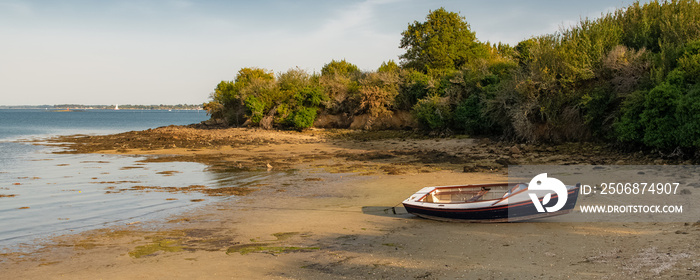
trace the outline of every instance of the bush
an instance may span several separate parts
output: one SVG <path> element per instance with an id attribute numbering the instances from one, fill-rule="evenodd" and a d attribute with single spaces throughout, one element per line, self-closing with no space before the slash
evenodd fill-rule
<path id="1" fill-rule="evenodd" d="M 360 102 L 359 106 L 360 112 L 367 113 L 373 118 L 390 115 L 391 110 L 394 106 L 395 99 L 398 94 L 398 86 L 399 78 L 397 73 L 393 72 L 380 72 L 378 73 L 368 73 L 360 82 L 361 86 L 359 92 Z"/>
<path id="2" fill-rule="evenodd" d="M 687 147 L 700 148 L 700 118 L 697 117 L 700 115 L 700 85 L 696 85 L 688 90 L 686 94 L 679 99 L 675 117 L 679 125 L 677 129 L 678 143 L 681 147 Z"/>
<path id="3" fill-rule="evenodd" d="M 328 100 L 328 97 L 321 86 L 307 86 L 297 91 L 293 96 L 294 103 L 298 106 L 317 107 L 323 103 L 323 102 Z"/>
<path id="4" fill-rule="evenodd" d="M 401 78 L 398 95 L 396 97 L 395 103 L 398 109 L 406 110 L 410 110 L 419 100 L 424 98 L 430 94 L 435 92 L 435 82 L 429 75 L 413 70 L 409 70 L 401 73 Z"/>
<path id="5" fill-rule="evenodd" d="M 263 118 L 265 113 L 265 103 L 253 96 L 248 96 L 245 101 L 245 105 L 248 110 L 248 119 L 254 124 L 259 124 Z"/>
<path id="6" fill-rule="evenodd" d="M 312 126 L 316 118 L 317 112 L 316 108 L 303 107 L 298 110 L 294 112 L 292 118 L 291 117 L 292 126 L 297 129 L 303 129 L 308 128 Z"/>
<path id="7" fill-rule="evenodd" d="M 337 75 L 345 76 L 347 77 L 360 74 L 359 68 L 355 65 L 346 61 L 345 59 L 339 61 L 333 60 L 329 63 L 324 65 L 321 70 L 322 76 Z"/>
<path id="8" fill-rule="evenodd" d="M 322 104 L 326 111 L 331 114 L 340 114 L 344 113 L 349 114 L 354 114 L 359 103 L 358 99 L 358 95 L 360 87 L 358 80 L 358 75 L 351 75 L 327 74 L 321 76 L 319 82 L 323 89 L 324 93 L 327 98 Z"/>
<path id="9" fill-rule="evenodd" d="M 306 87 L 311 86 L 312 82 L 311 80 L 311 76 L 303 70 L 297 68 L 289 69 L 287 72 L 279 74 L 277 80 L 279 87 L 282 92 L 285 92 L 287 96 L 291 96 L 295 93 Z"/>
<path id="10" fill-rule="evenodd" d="M 676 86 L 667 83 L 663 83 L 650 91 L 645 97 L 644 105 L 645 109 L 640 116 L 640 120 L 644 128 L 644 132 L 643 143 L 648 146 L 658 148 L 666 149 L 675 147 L 677 143 L 676 132 L 678 125 L 675 118 L 675 113 L 678 101 L 682 91 Z"/>
<path id="11" fill-rule="evenodd" d="M 482 134 L 486 133 L 487 125 L 487 121 L 484 116 L 483 113 L 482 103 L 478 95 L 472 94 L 456 107 L 454 114 L 454 122 L 455 128 L 463 131 L 468 134 Z"/>
<path id="12" fill-rule="evenodd" d="M 581 98 L 581 105 L 584 110 L 584 119 L 585 123 L 591 130 L 594 136 L 609 139 L 612 135 L 611 128 L 615 118 L 616 106 L 618 106 L 615 94 L 611 89 L 605 85 L 595 85 L 592 89 Z"/>
<path id="13" fill-rule="evenodd" d="M 392 60 L 390 60 L 386 62 L 383 62 L 377 70 L 377 73 L 388 72 L 398 73 L 400 69 L 398 65 Z"/>
<path id="14" fill-rule="evenodd" d="M 639 118 L 644 110 L 644 103 L 646 91 L 638 91 L 629 95 L 625 101 L 622 104 L 620 111 L 620 119 L 613 124 L 613 127 L 617 136 L 617 139 L 621 142 L 631 144 L 636 144 L 641 143 L 641 140 L 644 134 L 644 128 Z"/>
<path id="15" fill-rule="evenodd" d="M 450 107 L 447 103 L 446 98 L 442 98 L 436 95 L 432 95 L 418 101 L 412 108 L 412 113 L 418 122 L 423 128 L 431 130 L 443 130 L 447 128 L 451 120 L 451 114 Z"/>

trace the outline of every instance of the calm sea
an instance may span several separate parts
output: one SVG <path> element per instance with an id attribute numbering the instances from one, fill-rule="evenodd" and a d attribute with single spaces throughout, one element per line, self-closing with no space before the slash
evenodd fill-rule
<path id="1" fill-rule="evenodd" d="M 222 186 L 226 184 L 241 184 L 252 183 L 267 175 L 263 174 L 212 174 L 203 164 L 182 162 L 142 163 L 143 157 L 90 154 L 55 154 L 51 152 L 58 148 L 34 145 L 16 141 L 22 139 L 39 139 L 56 135 L 87 134 L 105 134 L 152 128 L 163 126 L 197 123 L 208 118 L 203 111 L 115 110 L 91 110 L 71 112 L 56 112 L 48 110 L 0 110 L 0 252 L 34 246 L 39 241 L 51 236 L 166 217 L 179 212 L 195 208 L 214 199 L 197 193 L 179 194 L 156 192 L 113 192 L 135 186 L 172 187 L 185 187 L 191 185 Z M 205 202 L 193 202 L 192 199 L 205 199 Z"/>

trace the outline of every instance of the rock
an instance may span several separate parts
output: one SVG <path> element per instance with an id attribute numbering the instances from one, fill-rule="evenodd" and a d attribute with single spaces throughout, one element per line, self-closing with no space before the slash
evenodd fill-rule
<path id="1" fill-rule="evenodd" d="M 269 115 L 263 117 L 259 124 L 260 127 L 266 130 L 268 130 L 272 129 L 273 120 L 273 116 Z"/>
<path id="2" fill-rule="evenodd" d="M 619 160 L 615 162 L 615 165 L 624 165 L 625 163 L 625 161 L 623 160 Z"/>
<path id="3" fill-rule="evenodd" d="M 682 195 L 689 195 L 693 193 L 688 189 L 682 189 L 679 194 Z"/>
<path id="4" fill-rule="evenodd" d="M 463 167 L 463 172 L 467 173 L 472 172 L 489 172 L 498 171 L 499 167 L 494 165 L 475 164 L 471 164 Z"/>
<path id="5" fill-rule="evenodd" d="M 677 234 L 688 234 L 688 232 L 680 230 L 678 230 L 674 233 Z"/>
<path id="6" fill-rule="evenodd" d="M 496 159 L 495 162 L 505 167 L 507 167 L 510 165 L 514 165 L 519 164 L 514 159 L 507 157 L 501 157 L 503 158 Z"/>
<path id="7" fill-rule="evenodd" d="M 477 144 L 483 145 L 487 145 L 491 144 L 491 140 L 488 138 L 481 138 L 477 140 Z M 484 147 L 486 146 L 481 146 Z"/>
<path id="8" fill-rule="evenodd" d="M 657 165 L 662 165 L 664 163 L 663 159 L 657 159 L 652 162 Z"/>
<path id="9" fill-rule="evenodd" d="M 464 173 L 477 172 L 477 169 L 475 165 L 468 165 L 463 167 L 463 171 Z"/>
<path id="10" fill-rule="evenodd" d="M 517 155 L 521 154 L 521 150 L 515 145 L 510 148 L 510 153 L 513 154 L 517 154 Z"/>
<path id="11" fill-rule="evenodd" d="M 212 119 L 208 119 L 210 120 L 203 121 L 202 124 L 204 124 L 206 126 L 212 126 L 216 125 L 216 120 Z"/>

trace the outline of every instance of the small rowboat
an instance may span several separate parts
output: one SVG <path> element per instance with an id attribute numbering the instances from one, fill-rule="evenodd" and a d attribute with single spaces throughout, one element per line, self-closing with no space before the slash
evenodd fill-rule
<path id="1" fill-rule="evenodd" d="M 567 196 L 566 201 L 562 208 L 556 211 L 548 212 L 542 206 L 556 205 L 560 197 L 547 190 L 529 190 L 528 184 L 524 183 L 513 184 L 503 183 L 495 184 L 481 184 L 458 186 L 425 187 L 402 202 L 408 212 L 421 217 L 439 220 L 469 222 L 509 222 L 554 216 L 569 213 L 575 206 L 579 191 L 580 184 L 573 186 L 565 186 Z M 540 206 L 534 204 L 535 198 L 539 199 Z"/>

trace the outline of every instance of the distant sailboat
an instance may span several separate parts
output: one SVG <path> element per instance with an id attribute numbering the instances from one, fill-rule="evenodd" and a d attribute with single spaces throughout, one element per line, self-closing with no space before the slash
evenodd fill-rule
<path id="1" fill-rule="evenodd" d="M 114 110 L 119 110 L 118 104 L 116 104 Z"/>

